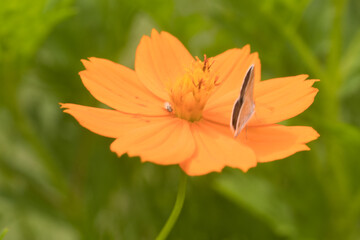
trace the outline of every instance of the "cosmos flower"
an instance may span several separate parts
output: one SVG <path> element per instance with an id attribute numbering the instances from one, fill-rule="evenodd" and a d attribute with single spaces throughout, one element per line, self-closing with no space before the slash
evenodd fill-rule
<path id="1" fill-rule="evenodd" d="M 240 49 L 231 49 L 211 58 L 204 57 L 204 61 L 192 56 L 177 38 L 166 32 L 158 32 L 153 30 L 150 37 L 146 36 L 142 38 L 136 51 L 135 70 L 107 60 L 93 57 L 82 61 L 86 69 L 79 74 L 84 85 L 96 99 L 113 109 L 103 109 L 67 103 L 61 104 L 65 112 L 71 114 L 84 127 L 97 134 L 115 139 L 109 148 L 119 156 L 126 153 L 130 156 L 140 156 L 141 160 L 163 165 L 177 164 L 189 175 L 201 175 L 213 172 L 219 172 L 226 166 L 246 171 L 260 162 L 267 162 L 284 158 L 300 151 L 310 150 L 306 144 L 320 136 L 313 128 L 305 126 L 284 126 L 277 123 L 300 114 L 311 105 L 318 90 L 311 85 L 318 80 L 306 80 L 308 75 L 301 75 L 260 81 L 261 68 L 258 53 L 250 53 L 249 44 Z M 239 98 L 239 94 L 246 73 L 252 64 L 254 68 L 254 82 L 253 99 L 255 103 L 255 112 L 236 138 L 229 125 L 235 100 Z"/>

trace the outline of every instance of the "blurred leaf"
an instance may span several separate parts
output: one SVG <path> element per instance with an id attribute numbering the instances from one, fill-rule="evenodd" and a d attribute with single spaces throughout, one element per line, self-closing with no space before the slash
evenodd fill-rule
<path id="1" fill-rule="evenodd" d="M 293 218 L 293 214 L 291 209 L 284 198 L 275 187 L 270 182 L 250 174 L 245 174 L 238 172 L 230 175 L 223 175 L 217 179 L 214 186 L 217 191 L 225 197 L 232 201 L 240 207 L 247 209 L 262 220 L 267 222 L 275 232 L 281 236 L 293 237 L 297 232 L 296 226 Z"/>
<path id="2" fill-rule="evenodd" d="M 343 183 L 347 185 L 340 187 L 344 190 L 345 189 L 350 192 L 347 194 L 356 193 L 360 193 L 357 180 L 358 178 L 358 173 L 360 170 L 360 164 L 358 164 L 358 159 L 352 157 L 357 154 L 358 154 L 359 150 L 360 142 L 360 130 L 357 128 L 349 124 L 338 122 L 334 123 L 326 124 L 323 123 L 326 130 L 326 135 L 323 137 L 327 137 L 331 135 L 336 137 L 338 140 L 335 147 L 340 150 L 334 151 L 337 155 L 335 156 L 336 160 L 340 164 L 344 166 L 344 169 L 336 169 L 339 171 L 343 170 L 344 178 L 346 178 L 345 183 Z M 336 195 L 338 193 L 332 192 Z"/>
<path id="3" fill-rule="evenodd" d="M 58 240 L 74 240 L 79 238 L 76 232 L 69 224 L 55 218 L 51 214 L 45 213 L 39 213 L 36 208 L 27 208 L 23 205 L 22 207 L 18 205 L 17 201 L 13 201 L 0 197 L 1 209 L 1 219 L 7 219 L 9 228 L 11 229 L 11 234 L 8 234 L 5 239 L 28 239 L 47 240 L 51 235 L 51 239 Z"/>
<path id="4" fill-rule="evenodd" d="M 13 105 L 16 100 L 15 93 L 23 73 L 29 61 L 34 55 L 46 37 L 54 27 L 58 23 L 73 13 L 70 7 L 72 0 L 62 0 L 56 1 L 40 0 L 30 1 L 14 0 L 12 1 L 6 0 L 0 2 L 0 22 L 5 23 L 0 25 L 0 79 L 2 87 L 0 97 L 0 105 L 5 103 L 9 106 Z"/>
<path id="5" fill-rule="evenodd" d="M 67 0 L 63 1 L 54 1 L 51 7 L 48 5 L 49 1 L 45 0 L 28 1 L 16 0 L 10 1 L 6 0 L 1 2 L 0 15 L 0 22 L 6 22 L 6 24 L 0 24 L 0 30 L 1 48 L 5 58 L 14 55 L 18 55 L 18 57 L 27 58 L 31 56 L 37 49 L 40 43 L 53 27 L 62 20 L 74 12 L 69 7 L 71 1 Z"/>
<path id="6" fill-rule="evenodd" d="M 345 96 L 356 94 L 360 89 L 360 31 L 357 31 L 356 35 L 351 40 L 342 58 L 341 64 L 341 68 L 342 74 L 345 80 L 340 93 L 342 97 L 347 97 Z"/>
<path id="7" fill-rule="evenodd" d="M 6 228 L 4 229 L 3 230 L 0 235 L 0 240 L 3 240 L 8 231 L 8 229 Z"/>

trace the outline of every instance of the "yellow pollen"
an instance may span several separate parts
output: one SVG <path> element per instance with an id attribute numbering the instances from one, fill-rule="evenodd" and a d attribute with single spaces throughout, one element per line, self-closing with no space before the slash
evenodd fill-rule
<path id="1" fill-rule="evenodd" d="M 214 60 L 206 58 L 206 55 L 204 55 L 204 61 L 199 60 L 196 56 L 196 59 L 188 69 L 186 69 L 186 73 L 175 81 L 169 90 L 171 100 L 171 104 L 173 108 L 175 114 L 180 118 L 188 120 L 193 122 L 200 120 L 202 116 L 202 112 L 208 99 L 215 87 L 219 85 L 218 78 L 215 74 L 211 69 L 211 64 L 212 66 Z"/>

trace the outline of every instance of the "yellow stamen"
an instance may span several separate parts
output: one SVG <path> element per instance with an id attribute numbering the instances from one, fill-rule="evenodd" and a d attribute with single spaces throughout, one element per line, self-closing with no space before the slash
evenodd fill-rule
<path id="1" fill-rule="evenodd" d="M 186 71 L 184 75 L 176 80 L 170 88 L 169 91 L 172 106 L 175 114 L 179 117 L 193 122 L 200 120 L 202 116 L 202 112 L 209 97 L 215 87 L 219 85 L 218 78 L 215 74 L 211 69 L 211 64 L 212 66 L 214 60 L 206 58 L 206 55 L 204 55 L 204 61 L 199 60 L 196 56 L 196 60 L 192 64 Z"/>

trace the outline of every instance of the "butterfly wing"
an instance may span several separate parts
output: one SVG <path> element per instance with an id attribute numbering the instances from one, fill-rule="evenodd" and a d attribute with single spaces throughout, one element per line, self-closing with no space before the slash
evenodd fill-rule
<path id="1" fill-rule="evenodd" d="M 254 86 L 254 65 L 251 65 L 246 74 L 242 85 L 239 98 L 235 102 L 233 108 L 231 119 L 231 123 L 230 124 L 233 131 L 235 138 L 239 134 L 253 115 L 255 111 L 255 105 L 253 96 Z"/>

